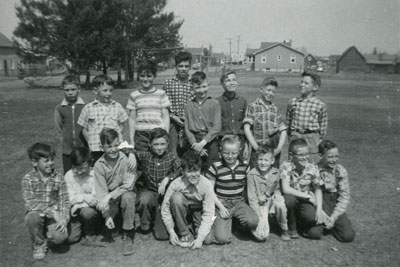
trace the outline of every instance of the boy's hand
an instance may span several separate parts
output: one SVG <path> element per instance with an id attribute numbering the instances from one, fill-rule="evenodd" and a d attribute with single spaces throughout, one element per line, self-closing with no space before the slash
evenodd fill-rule
<path id="1" fill-rule="evenodd" d="M 229 218 L 230 214 L 228 210 L 228 208 L 227 210 L 224 206 L 220 206 L 222 207 L 219 207 L 218 212 L 221 217 L 221 218 L 225 219 Z"/>
<path id="2" fill-rule="evenodd" d="M 316 212 L 316 216 L 315 221 L 316 219 L 316 224 L 323 224 L 324 222 L 324 216 L 322 210 L 323 209 L 319 209 L 317 208 Z"/>
<path id="3" fill-rule="evenodd" d="M 314 195 L 309 195 L 309 198 L 308 199 L 310 203 L 312 203 L 315 207 L 316 205 L 316 199 Z"/>
<path id="4" fill-rule="evenodd" d="M 110 185 L 108 187 L 110 191 L 111 191 L 115 190 L 118 186 L 119 185 L 115 182 L 114 182 L 110 183 Z"/>
<path id="5" fill-rule="evenodd" d="M 177 125 L 183 127 L 184 125 L 184 123 L 178 116 L 174 115 L 170 118 L 177 124 Z"/>
<path id="6" fill-rule="evenodd" d="M 158 188 L 158 192 L 160 195 L 164 195 L 165 193 L 166 187 L 169 181 L 169 178 L 167 177 L 165 178 L 164 178 Z"/>
<path id="7" fill-rule="evenodd" d="M 99 203 L 98 202 L 98 207 L 100 211 L 104 211 L 104 210 L 108 209 L 110 198 L 111 197 L 107 196 Z"/>
<path id="8" fill-rule="evenodd" d="M 58 211 L 53 211 L 53 218 L 56 222 L 56 226 L 55 227 L 56 230 L 62 233 L 67 233 L 66 223 L 65 222 Z"/>
<path id="9" fill-rule="evenodd" d="M 275 193 L 273 197 L 275 202 L 284 202 L 285 201 L 284 198 L 280 193 L 278 194 Z"/>
<path id="10" fill-rule="evenodd" d="M 178 237 L 174 230 L 171 230 L 171 232 L 169 232 L 169 240 L 171 244 L 175 246 L 179 244 L 179 242 L 180 242 Z"/>
<path id="11" fill-rule="evenodd" d="M 87 194 L 84 199 L 84 200 L 88 205 L 92 207 L 96 207 L 97 206 L 97 202 L 96 198 L 92 195 Z"/>
<path id="12" fill-rule="evenodd" d="M 113 221 L 112 217 L 108 217 L 105 222 L 106 227 L 109 229 L 114 229 L 115 227 L 114 221 Z"/>
<path id="13" fill-rule="evenodd" d="M 203 156 L 207 157 L 208 155 L 207 151 L 204 149 L 199 153 L 201 155 L 199 156 Z"/>
<path id="14" fill-rule="evenodd" d="M 55 227 L 56 230 L 62 233 L 67 233 L 67 228 L 65 224 L 60 222 L 61 223 L 57 223 Z"/>
<path id="15" fill-rule="evenodd" d="M 281 153 L 281 149 L 277 148 L 276 150 L 275 148 L 273 152 L 275 153 L 273 153 L 274 157 Z"/>
<path id="16" fill-rule="evenodd" d="M 251 144 L 252 148 L 256 151 L 260 148 L 259 147 L 257 143 L 255 142 Z"/>
<path id="17" fill-rule="evenodd" d="M 198 239 L 194 239 L 196 240 L 192 241 L 190 245 L 193 250 L 196 249 L 200 249 L 202 246 L 203 242 Z"/>
<path id="18" fill-rule="evenodd" d="M 328 217 L 326 220 L 325 224 L 325 228 L 329 230 L 330 229 L 332 229 L 335 223 L 335 218 L 331 217 Z"/>
<path id="19" fill-rule="evenodd" d="M 201 141 L 197 143 L 194 143 L 191 147 L 196 151 L 199 153 L 201 153 L 201 152 L 206 144 L 206 141 L 204 140 Z"/>

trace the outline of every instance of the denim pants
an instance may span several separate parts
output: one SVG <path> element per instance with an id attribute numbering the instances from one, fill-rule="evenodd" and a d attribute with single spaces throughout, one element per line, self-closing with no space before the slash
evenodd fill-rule
<path id="1" fill-rule="evenodd" d="M 109 216 L 115 218 L 120 212 L 122 215 L 122 229 L 128 231 L 133 230 L 135 225 L 135 211 L 136 197 L 136 193 L 132 191 L 129 191 L 124 193 L 119 197 L 110 201 L 109 204 L 109 210 L 102 215 L 106 218 Z"/>
<path id="2" fill-rule="evenodd" d="M 84 207 L 79 209 L 76 216 L 71 216 L 69 224 L 69 234 L 68 239 L 69 243 L 74 243 L 78 242 L 83 235 L 87 236 L 91 236 L 95 235 L 96 227 L 101 224 L 101 213 L 94 208 L 90 207 Z"/>
<path id="3" fill-rule="evenodd" d="M 301 228 L 302 233 L 307 232 L 311 227 L 315 226 L 316 220 L 315 221 L 316 215 L 316 209 L 312 203 L 305 199 L 288 194 L 284 194 L 285 204 L 287 208 L 287 212 L 288 230 L 291 231 L 297 231 L 297 222 L 300 229 Z"/>

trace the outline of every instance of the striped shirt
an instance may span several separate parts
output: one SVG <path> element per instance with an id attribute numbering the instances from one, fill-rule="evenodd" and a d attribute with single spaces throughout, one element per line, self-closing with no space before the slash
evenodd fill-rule
<path id="1" fill-rule="evenodd" d="M 328 124 L 328 118 L 326 104 L 321 101 L 314 96 L 304 99 L 299 97 L 291 99 L 288 104 L 286 116 L 287 124 L 289 128 L 289 133 L 297 131 L 301 133 L 306 132 L 315 132 L 319 133 L 320 137 L 324 137 L 326 135 Z"/>
<path id="2" fill-rule="evenodd" d="M 66 224 L 69 220 L 70 204 L 66 183 L 63 178 L 63 176 L 54 171 L 45 183 L 42 179 L 41 180 L 37 171 L 34 169 L 22 178 L 22 191 L 25 204 L 25 208 L 27 212 L 35 211 L 44 215 L 51 214 L 55 211 L 59 212 Z"/>
<path id="3" fill-rule="evenodd" d="M 165 91 L 172 105 L 169 107 L 170 113 L 177 116 L 181 119 L 185 119 L 185 108 L 186 104 L 194 98 L 193 95 L 192 84 L 190 80 L 186 81 L 180 81 L 177 77 L 173 77 L 173 78 L 166 80 L 163 86 L 163 90 Z"/>
<path id="4" fill-rule="evenodd" d="M 218 161 L 211 164 L 209 170 L 204 175 L 209 179 L 215 181 L 215 192 L 218 197 L 231 199 L 235 198 L 239 198 L 243 197 L 243 193 L 245 188 L 246 182 L 246 174 L 250 168 L 246 165 L 242 164 L 238 162 L 232 169 L 223 162 L 225 161 Z"/>
<path id="5" fill-rule="evenodd" d="M 155 128 L 165 128 L 165 127 L 162 115 L 162 111 L 164 108 L 168 108 L 171 104 L 164 90 L 162 90 L 154 87 L 148 91 L 136 90 L 130 94 L 126 108 L 132 112 L 136 112 L 136 122 L 135 126 L 136 130 L 141 131 L 149 131 Z"/>

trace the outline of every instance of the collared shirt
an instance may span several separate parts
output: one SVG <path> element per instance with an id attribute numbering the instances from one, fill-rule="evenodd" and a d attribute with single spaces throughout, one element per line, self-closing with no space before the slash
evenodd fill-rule
<path id="1" fill-rule="evenodd" d="M 137 157 L 139 165 L 143 171 L 143 175 L 148 189 L 152 190 L 157 192 L 159 185 L 164 178 L 167 177 L 174 179 L 180 175 L 181 175 L 181 164 L 180 159 L 169 152 L 164 153 L 163 155 L 159 156 L 150 151 L 136 151 L 135 154 Z"/>
<path id="2" fill-rule="evenodd" d="M 44 215 L 50 214 L 54 211 L 59 212 L 66 224 L 69 220 L 70 204 L 67 188 L 63 176 L 54 171 L 45 183 L 40 177 L 37 171 L 34 169 L 22 178 L 22 191 L 25 204 L 25 208 L 27 212 L 33 211 L 38 212 Z"/>
<path id="3" fill-rule="evenodd" d="M 209 179 L 215 181 L 215 192 L 218 197 L 231 199 L 243 197 L 243 194 L 246 183 L 246 174 L 249 168 L 247 165 L 238 162 L 233 168 L 229 167 L 224 160 L 213 162 L 205 175 Z"/>
<path id="4" fill-rule="evenodd" d="M 323 192 L 337 192 L 338 196 L 336 205 L 332 214 L 334 216 L 338 217 L 345 212 L 350 201 L 350 190 L 347 170 L 341 165 L 337 164 L 334 169 L 328 168 L 324 168 L 320 166 L 319 167 L 321 178 L 324 183 L 322 187 Z"/>
<path id="5" fill-rule="evenodd" d="M 163 89 L 166 93 L 172 105 L 169 107 L 170 113 L 177 116 L 182 119 L 186 118 L 185 117 L 185 108 L 186 104 L 194 98 L 192 87 L 190 80 L 184 81 L 179 80 L 177 77 L 173 77 L 173 78 L 166 80 L 163 86 Z"/>
<path id="6" fill-rule="evenodd" d="M 121 104 L 113 100 L 107 105 L 102 104 L 96 100 L 95 100 L 85 106 L 82 111 L 78 120 L 78 124 L 84 128 L 88 131 L 89 138 L 88 143 L 91 151 L 103 151 L 100 140 L 100 133 L 103 128 L 111 128 L 117 131 L 119 135 L 120 140 L 122 140 L 122 134 L 120 126 L 129 119 L 126 113 Z"/>
<path id="7" fill-rule="evenodd" d="M 95 186 L 96 197 L 99 202 L 103 200 L 105 196 L 111 193 L 112 199 L 116 199 L 124 193 L 133 189 L 134 184 L 136 180 L 136 161 L 135 157 L 127 157 L 123 152 L 119 152 L 119 156 L 115 165 L 116 166 L 111 166 L 107 161 L 104 155 L 98 159 L 94 166 L 94 170 Z"/>
<path id="8" fill-rule="evenodd" d="M 95 196 L 95 191 L 94 172 L 95 171 L 91 170 L 86 177 L 76 177 L 71 169 L 64 176 L 67 187 L 71 206 L 75 206 L 77 208 L 90 207 L 85 201 L 85 196 L 90 195 Z"/>
<path id="9" fill-rule="evenodd" d="M 202 103 L 198 103 L 195 99 L 187 103 L 185 111 L 186 116 L 185 121 L 185 131 L 188 138 L 190 144 L 196 143 L 196 139 L 193 133 L 205 133 L 203 139 L 208 143 L 218 136 L 221 129 L 221 110 L 219 102 L 209 96 Z"/>
<path id="10" fill-rule="evenodd" d="M 328 123 L 328 118 L 326 104 L 314 96 L 304 99 L 299 97 L 291 99 L 288 104 L 286 116 L 287 124 L 289 128 L 289 132 L 297 131 L 302 132 L 306 131 L 319 133 L 321 138 L 326 135 Z"/>
<path id="11" fill-rule="evenodd" d="M 250 207 L 255 211 L 259 211 L 260 204 L 258 203 L 268 201 L 273 195 L 280 187 L 279 184 L 280 180 L 279 175 L 279 170 L 273 167 L 271 167 L 268 171 L 266 175 L 262 175 L 257 168 L 251 169 L 247 176 L 247 185 L 248 199 Z"/>
<path id="12" fill-rule="evenodd" d="M 295 164 L 289 161 L 285 161 L 280 168 L 280 179 L 288 182 L 291 187 L 301 192 L 307 193 L 314 190 L 312 187 L 312 185 L 322 186 L 323 182 L 321 179 L 319 171 L 317 166 L 313 164 L 308 163 L 302 171 L 302 173 L 297 173 Z"/>
<path id="13" fill-rule="evenodd" d="M 254 139 L 259 144 L 263 144 L 264 141 L 269 139 L 269 137 L 279 132 L 283 131 L 287 128 L 278 112 L 278 108 L 272 103 L 267 105 L 260 97 L 256 101 L 248 105 L 246 112 L 246 116 L 243 123 L 248 123 L 253 127 L 251 127 Z"/>
<path id="14" fill-rule="evenodd" d="M 172 182 L 168 188 L 166 193 L 162 204 L 161 211 L 162 219 L 169 233 L 174 227 L 174 220 L 171 213 L 170 206 L 170 200 L 172 196 L 175 192 L 179 192 L 183 194 L 186 198 L 188 200 L 188 204 L 192 204 L 198 206 L 202 206 L 202 213 L 200 226 L 198 230 L 198 240 L 204 241 L 206 237 L 210 231 L 213 223 L 213 218 L 215 214 L 215 196 L 211 182 L 206 178 L 200 174 L 199 182 L 196 186 L 189 183 L 185 177 L 180 177 L 176 179 Z"/>
<path id="15" fill-rule="evenodd" d="M 165 128 L 163 118 L 163 109 L 168 108 L 171 104 L 166 94 L 163 90 L 154 87 L 148 91 L 136 90 L 130 94 L 126 108 L 132 112 L 136 112 L 136 120 L 135 129 L 139 131 L 149 131 L 153 129 L 158 127 Z"/>
<path id="16" fill-rule="evenodd" d="M 245 112 L 247 107 L 247 103 L 246 99 L 235 94 L 233 98 L 228 98 L 225 93 L 216 99 L 220 102 L 221 110 L 221 129 L 220 136 L 223 136 L 227 134 L 235 134 L 244 135 L 243 128 L 243 121 L 245 117 Z"/>

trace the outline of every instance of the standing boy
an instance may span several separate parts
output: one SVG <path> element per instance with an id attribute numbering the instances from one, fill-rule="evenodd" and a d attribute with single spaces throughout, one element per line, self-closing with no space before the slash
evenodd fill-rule
<path id="1" fill-rule="evenodd" d="M 185 107 L 188 102 L 193 99 L 192 83 L 189 79 L 189 72 L 191 65 L 192 55 L 186 51 L 181 51 L 176 54 L 175 59 L 176 76 L 165 81 L 163 87 L 171 103 L 169 110 L 170 119 L 169 144 L 169 150 L 176 156 L 182 156 L 185 151 L 190 147 L 186 137 L 184 128 L 185 112 Z"/>
<path id="2" fill-rule="evenodd" d="M 93 164 L 101 157 L 104 152 L 100 140 L 100 133 L 104 127 L 113 129 L 117 132 L 120 140 L 122 140 L 122 134 L 124 127 L 124 123 L 129 119 L 121 104 L 112 99 L 113 89 L 113 81 L 108 75 L 98 75 L 93 79 L 94 91 L 96 98 L 94 101 L 89 103 L 84 107 L 78 120 L 78 124 L 83 128 L 82 132 L 89 145 L 92 155 Z"/>
<path id="3" fill-rule="evenodd" d="M 46 255 L 48 242 L 55 245 L 63 243 L 67 238 L 67 224 L 69 220 L 70 204 L 66 185 L 62 176 L 56 172 L 53 168 L 55 153 L 53 149 L 48 144 L 36 143 L 28 149 L 28 154 L 34 169 L 23 177 L 22 182 L 22 190 L 26 213 L 25 220 L 29 230 L 33 244 L 33 258 L 38 260 L 44 259 Z"/>
<path id="4" fill-rule="evenodd" d="M 208 96 L 208 92 L 209 86 L 205 72 L 198 71 L 193 74 L 191 79 L 195 96 L 193 100 L 188 102 L 185 109 L 185 132 L 192 149 L 198 153 L 202 157 L 203 163 L 202 171 L 204 172 L 208 169 L 212 162 L 218 160 L 218 145 L 217 138 L 221 129 L 221 109 L 218 101 Z"/>
<path id="5" fill-rule="evenodd" d="M 244 120 L 244 132 L 252 148 L 250 164 L 252 168 L 256 166 L 256 152 L 260 146 L 266 145 L 273 149 L 274 149 L 274 155 L 275 159 L 273 167 L 279 168 L 280 154 L 287 137 L 286 126 L 281 118 L 281 116 L 278 112 L 277 106 L 272 102 L 275 96 L 276 90 L 278 86 L 278 82 L 272 77 L 267 77 L 262 82 L 260 89 L 260 97 L 254 102 L 249 105 L 246 112 L 246 117 Z"/>
<path id="6" fill-rule="evenodd" d="M 77 123 L 78 119 L 85 104 L 83 100 L 79 97 L 80 87 L 79 79 L 74 75 L 68 75 L 64 77 L 61 85 L 64 95 L 64 99 L 60 104 L 56 106 L 54 113 L 54 125 L 57 132 L 62 135 L 62 157 L 64 174 L 71 169 L 72 165 L 70 155 L 71 152 L 74 147 L 80 147 L 84 146 L 84 138 Z"/>
<path id="7" fill-rule="evenodd" d="M 293 98 L 289 102 L 287 109 L 286 117 L 288 128 L 289 139 L 292 140 L 298 138 L 302 138 L 307 141 L 310 151 L 310 161 L 313 163 L 317 163 L 319 159 L 318 150 L 318 145 L 325 135 L 326 135 L 328 123 L 328 118 L 326 104 L 314 96 L 321 85 L 321 80 L 319 76 L 315 74 L 304 72 L 302 75 L 302 79 L 300 85 L 300 97 Z"/>

